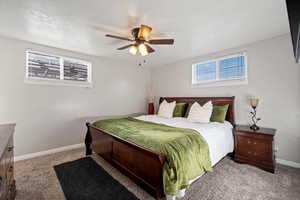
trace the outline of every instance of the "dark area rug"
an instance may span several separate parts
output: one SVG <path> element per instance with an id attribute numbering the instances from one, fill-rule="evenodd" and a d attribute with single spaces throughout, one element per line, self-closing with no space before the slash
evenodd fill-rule
<path id="1" fill-rule="evenodd" d="M 69 162 L 54 166 L 55 171 L 67 200 L 139 200 L 136 196 L 129 191 L 109 174 L 90 157 L 86 157 L 84 158 Z"/>

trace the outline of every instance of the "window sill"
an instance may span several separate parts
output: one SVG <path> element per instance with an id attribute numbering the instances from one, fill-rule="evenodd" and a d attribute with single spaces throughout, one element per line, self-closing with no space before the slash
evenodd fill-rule
<path id="1" fill-rule="evenodd" d="M 71 81 L 59 80 L 51 80 L 35 79 L 31 79 L 25 78 L 24 81 L 25 84 L 41 85 L 56 86 L 63 86 L 80 87 L 89 88 L 93 88 L 93 84 L 91 83 L 84 83 Z"/>
<path id="2" fill-rule="evenodd" d="M 240 80 L 226 80 L 220 81 L 206 82 L 194 84 L 192 84 L 192 88 L 197 88 L 214 87 L 220 87 L 231 86 L 244 85 L 248 85 L 248 79 L 244 79 Z"/>

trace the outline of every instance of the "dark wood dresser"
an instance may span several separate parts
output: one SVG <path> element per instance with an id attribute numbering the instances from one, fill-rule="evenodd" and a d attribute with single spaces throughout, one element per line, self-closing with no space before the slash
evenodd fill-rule
<path id="1" fill-rule="evenodd" d="M 250 130 L 249 126 L 241 125 L 237 125 L 234 129 L 235 145 L 235 149 L 234 160 L 238 162 L 245 163 L 256 166 L 270 172 L 274 173 L 276 166 L 275 154 L 274 149 L 274 138 L 276 131 L 275 129 L 267 128 L 261 128 L 256 131 Z"/>
<path id="2" fill-rule="evenodd" d="M 15 199 L 16 193 L 16 189 L 14 177 L 14 165 L 13 144 L 13 137 L 15 126 L 15 124 L 6 124 L 4 125 L 0 125 L 0 200 L 11 200 Z"/>

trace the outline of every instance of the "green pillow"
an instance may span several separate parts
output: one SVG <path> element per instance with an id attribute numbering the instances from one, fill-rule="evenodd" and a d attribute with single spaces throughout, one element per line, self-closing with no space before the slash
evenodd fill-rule
<path id="1" fill-rule="evenodd" d="M 188 104 L 184 117 L 187 118 L 190 111 L 191 107 L 193 104 L 194 103 L 188 103 Z"/>
<path id="2" fill-rule="evenodd" d="M 176 103 L 176 105 L 173 113 L 173 117 L 183 117 L 186 111 L 186 109 L 187 103 Z"/>
<path id="3" fill-rule="evenodd" d="M 230 104 L 225 104 L 227 105 L 219 106 L 213 106 L 213 110 L 210 121 L 213 122 L 217 122 L 224 123 L 226 116 L 229 105 Z"/>

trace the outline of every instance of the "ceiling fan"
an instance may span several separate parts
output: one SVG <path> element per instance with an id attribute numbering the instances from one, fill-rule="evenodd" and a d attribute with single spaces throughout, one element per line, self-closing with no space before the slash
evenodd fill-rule
<path id="1" fill-rule="evenodd" d="M 118 36 L 107 34 L 106 33 L 106 37 L 109 37 L 117 39 L 129 41 L 134 43 L 119 48 L 116 50 L 123 50 L 129 48 L 129 52 L 134 55 L 136 55 L 138 51 L 142 56 L 148 55 L 149 53 L 153 53 L 155 50 L 148 44 L 155 45 L 173 45 L 174 43 L 174 39 L 160 39 L 148 40 L 151 34 L 152 28 L 148 26 L 144 25 L 139 26 L 141 27 L 133 28 L 131 32 L 131 33 L 134 39 Z"/>

